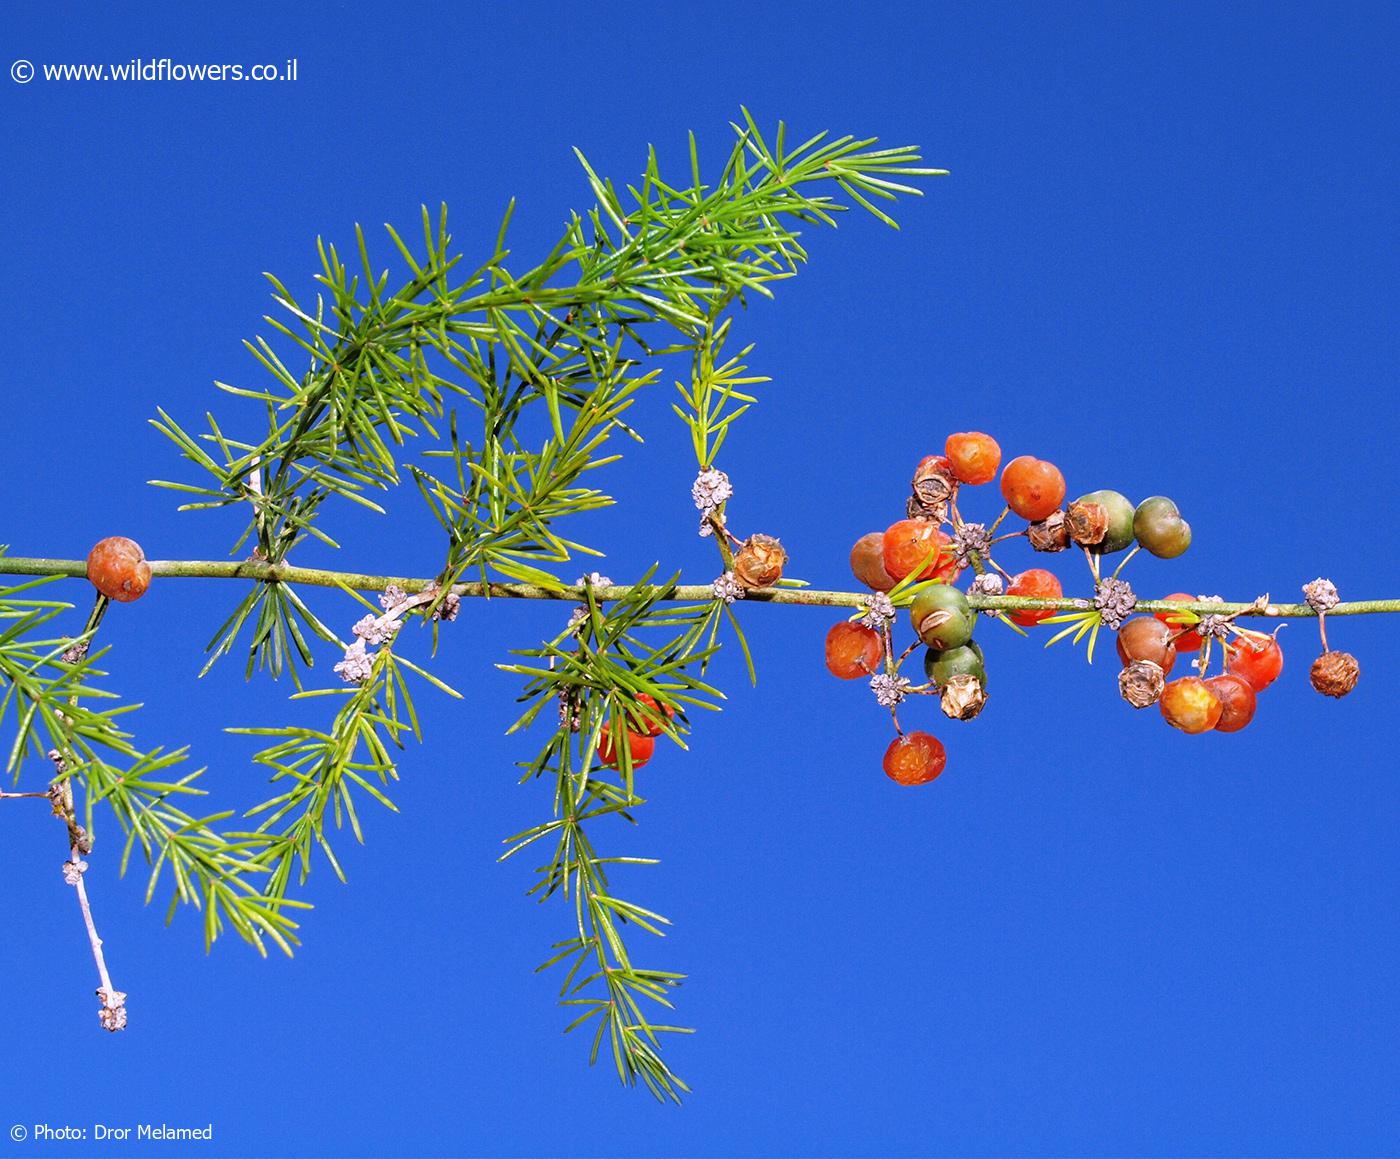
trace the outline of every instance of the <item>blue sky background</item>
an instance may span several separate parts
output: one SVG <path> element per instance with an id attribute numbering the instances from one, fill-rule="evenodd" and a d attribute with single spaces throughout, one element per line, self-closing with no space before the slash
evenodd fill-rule
<path id="1" fill-rule="evenodd" d="M 240 409 L 209 384 L 259 380 L 240 344 L 269 307 L 263 269 L 308 292 L 317 234 L 348 246 L 355 222 L 416 227 L 419 203 L 448 202 L 467 268 L 486 253 L 507 198 L 519 197 L 513 246 L 522 267 L 553 244 L 568 209 L 590 202 L 570 145 L 621 181 L 638 175 L 649 142 L 682 174 L 689 128 L 717 161 L 740 105 L 803 136 L 822 128 L 917 144 L 951 174 L 901 210 L 902 233 L 852 215 L 836 233 L 810 234 L 811 266 L 736 324 L 772 383 L 725 448 L 738 526 L 780 534 L 801 577 L 845 587 L 848 544 L 898 516 L 912 463 L 964 428 L 1061 463 L 1073 494 L 1101 487 L 1176 497 L 1196 533 L 1187 557 L 1131 565 L 1139 591 L 1287 597 L 1320 573 L 1353 598 L 1400 594 L 1395 504 L 1397 15 L 1394 6 L 1196 5 L 526 5 L 154 7 L 18 3 L 0 13 L 3 61 L 300 61 L 295 84 L 10 84 L 1 88 L 8 488 L 1 537 L 16 554 L 79 557 L 104 534 L 134 535 L 153 557 L 221 558 L 234 538 L 226 518 L 174 514 L 172 496 L 143 484 L 181 469 L 147 419 L 159 404 L 194 422 L 210 406 L 234 426 Z M 1396 715 L 1400 622 L 1337 620 L 1332 641 L 1361 657 L 1362 686 L 1339 704 L 1307 688 L 1313 630 L 1287 628 L 1285 674 L 1243 734 L 1187 738 L 1117 699 L 1111 649 L 1097 661 L 983 627 L 994 699 L 979 721 L 956 726 L 914 707 L 949 746 L 948 772 L 931 788 L 904 792 L 880 774 L 889 723 L 861 688 L 827 678 L 820 661 L 827 611 L 743 607 L 762 678 L 749 689 L 736 652 L 717 665 L 731 702 L 644 771 L 648 808 L 615 848 L 663 858 L 627 879 L 624 892 L 676 921 L 646 960 L 689 973 L 677 1016 L 700 1031 L 670 1051 L 696 1093 L 680 1110 L 619 1088 L 608 1064 L 592 1070 L 536 964 L 568 927 L 566 910 L 525 900 L 527 865 L 495 863 L 501 838 L 545 815 L 549 790 L 515 783 L 533 741 L 502 737 L 518 685 L 491 665 L 555 629 L 561 607 L 467 610 L 446 641 L 438 670 L 470 693 L 462 705 L 424 694 L 426 744 L 404 755 L 398 814 L 368 813 L 365 847 L 342 846 L 350 887 L 317 868 L 299 956 L 263 962 L 237 941 L 204 955 L 196 920 L 142 907 L 140 878 L 118 882 L 113 841 L 95 851 L 89 882 L 117 984 L 131 993 L 132 1029 L 112 1038 L 96 1029 L 91 965 L 52 824 L 18 801 L 0 816 L 0 1124 L 215 1123 L 209 1154 L 1392 1154 L 1400 1149 L 1400 885 Z M 139 702 L 142 741 L 191 744 L 221 805 L 261 800 L 264 782 L 225 725 L 280 721 L 288 691 L 225 666 L 198 682 L 199 649 L 237 597 L 234 586 L 168 581 L 107 621 L 114 685 Z M 700 583 L 714 576 L 713 546 L 694 537 L 690 449 L 661 388 L 633 412 L 648 437 L 606 479 L 621 504 L 585 527 L 618 580 L 658 560 Z M 407 494 L 384 520 L 328 511 L 346 568 L 431 574 L 442 548 Z M 84 1145 L 5 1143 L 0 1154 L 84 1154 Z M 316 606 L 348 625 L 359 613 L 328 596 Z M 1059 557 L 1067 588 L 1084 590 L 1084 570 Z"/>

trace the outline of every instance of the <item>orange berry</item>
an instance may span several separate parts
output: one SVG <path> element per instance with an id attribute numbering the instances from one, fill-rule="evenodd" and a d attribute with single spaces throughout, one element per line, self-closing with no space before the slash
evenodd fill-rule
<path id="1" fill-rule="evenodd" d="M 1242 678 L 1257 692 L 1261 692 L 1274 682 L 1282 671 L 1283 655 L 1280 645 L 1275 637 L 1251 631 L 1241 633 L 1230 645 L 1227 671 Z"/>
<path id="2" fill-rule="evenodd" d="M 1177 679 L 1166 684 L 1159 701 L 1161 712 L 1170 725 L 1190 734 L 1197 734 L 1214 729 L 1222 716 L 1224 705 L 1216 692 L 1199 677 L 1190 676 Z"/>
<path id="3" fill-rule="evenodd" d="M 883 532 L 875 531 L 862 536 L 853 546 L 850 555 L 851 568 L 856 579 L 873 590 L 887 592 L 895 586 L 898 581 L 885 570 L 883 555 Z"/>
<path id="4" fill-rule="evenodd" d="M 883 768 L 888 777 L 904 787 L 928 783 L 940 775 L 946 764 L 946 754 L 943 744 L 931 735 L 918 730 L 898 737 L 890 744 L 883 758 Z"/>
<path id="5" fill-rule="evenodd" d="M 1231 732 L 1238 731 L 1248 725 L 1254 717 L 1257 702 L 1255 690 L 1241 677 L 1227 673 L 1209 678 L 1204 682 L 1222 702 L 1222 712 L 1215 729 L 1220 732 Z"/>
<path id="6" fill-rule="evenodd" d="M 945 443 L 945 452 L 954 474 L 960 482 L 975 485 L 987 483 L 995 478 L 1001 459 L 1001 449 L 995 440 L 982 432 L 963 432 L 950 435 Z"/>
<path id="7" fill-rule="evenodd" d="M 87 559 L 87 577 L 99 591 L 110 599 L 120 602 L 132 602 L 145 593 L 151 580 L 151 571 L 140 545 L 126 537 L 114 536 L 103 539 L 91 549 Z"/>
<path id="8" fill-rule="evenodd" d="M 916 519 L 905 519 L 892 524 L 883 534 L 883 561 L 886 572 L 897 580 L 903 580 L 916 570 L 933 553 L 932 558 L 918 573 L 917 579 L 937 578 L 948 583 L 955 581 L 961 570 L 948 546 L 952 540 L 931 521 Z"/>
<path id="9" fill-rule="evenodd" d="M 1156 618 L 1149 616 L 1137 616 L 1126 621 L 1118 631 L 1116 644 L 1120 659 L 1125 667 L 1134 661 L 1145 660 L 1155 663 L 1165 674 L 1170 672 L 1177 657 L 1176 647 L 1171 641 L 1173 630 Z"/>
<path id="10" fill-rule="evenodd" d="M 1014 577 L 1006 589 L 1006 595 L 1032 598 L 1060 598 L 1063 594 L 1061 583 L 1055 574 L 1045 569 L 1034 568 L 1023 572 Z M 1034 626 L 1057 613 L 1053 610 L 1017 611 L 1008 613 L 1013 622 L 1024 627 Z"/>
<path id="11" fill-rule="evenodd" d="M 1021 456 L 1009 462 L 1002 472 L 1001 491 L 1013 513 L 1033 522 L 1045 519 L 1060 507 L 1065 497 L 1066 487 L 1063 475 L 1053 464 L 1027 456 Z"/>
<path id="12" fill-rule="evenodd" d="M 825 662 L 832 674 L 842 679 L 854 679 L 870 675 L 877 671 L 883 655 L 883 645 L 880 635 L 868 626 L 846 621 L 835 623 L 828 631 L 825 644 Z"/>
<path id="13" fill-rule="evenodd" d="M 635 725 L 637 733 L 650 737 L 660 736 L 666 729 L 661 719 L 662 713 L 668 719 L 674 719 L 675 711 L 669 705 L 662 708 L 650 694 L 642 693 L 635 697 L 639 705 L 644 705 L 650 712 L 629 708 L 627 714 L 630 725 Z"/>
<path id="14" fill-rule="evenodd" d="M 627 730 L 625 734 L 633 770 L 642 767 L 652 758 L 656 742 L 651 736 L 640 734 Z M 605 766 L 619 768 L 621 758 L 614 746 L 611 724 L 605 720 L 597 749 L 599 758 Z"/>

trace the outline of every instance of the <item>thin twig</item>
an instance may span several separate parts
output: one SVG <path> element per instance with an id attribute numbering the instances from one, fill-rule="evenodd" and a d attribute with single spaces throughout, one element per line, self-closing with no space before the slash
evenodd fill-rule
<path id="1" fill-rule="evenodd" d="M 435 583 L 435 579 L 333 571 L 251 559 L 238 562 L 181 560 L 151 562 L 153 577 L 237 579 L 381 592 L 393 584 L 410 593 L 420 592 Z M 1317 612 L 1306 603 L 1287 603 L 1139 600 L 1136 609 L 1148 613 L 1183 611 L 1277 618 L 1316 618 Z M 470 582 L 453 585 L 452 592 L 462 598 L 545 599 L 576 602 L 586 598 L 584 585 L 565 584 L 553 587 L 521 583 Z M 795 588 L 750 589 L 745 602 L 859 608 L 869 600 L 869 593 Z M 972 595 L 968 602 L 976 610 L 1035 611 L 1082 611 L 1083 601 L 1068 597 L 1054 599 L 1026 597 Z M 85 577 L 85 561 L 0 556 L 0 575 Z M 712 600 L 711 584 L 663 586 L 653 585 L 642 589 L 662 602 L 703 603 Z M 1329 617 L 1400 612 L 1400 598 L 1340 602 L 1326 612 Z M 611 603 L 631 597 L 639 588 L 628 584 L 592 588 L 595 599 Z"/>

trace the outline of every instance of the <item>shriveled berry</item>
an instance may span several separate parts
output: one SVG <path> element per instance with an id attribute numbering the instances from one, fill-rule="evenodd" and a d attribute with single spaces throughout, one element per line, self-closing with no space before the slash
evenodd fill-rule
<path id="1" fill-rule="evenodd" d="M 917 571 L 917 579 L 937 578 L 951 584 L 962 571 L 950 547 L 951 539 L 931 521 L 918 519 L 905 519 L 892 524 L 885 532 L 883 538 L 883 561 L 886 572 L 900 581 Z"/>
<path id="2" fill-rule="evenodd" d="M 965 674 L 952 677 L 942 688 L 940 694 L 940 706 L 945 715 L 952 719 L 964 721 L 974 719 L 984 709 L 987 699 L 985 685 L 974 676 Z"/>
<path id="3" fill-rule="evenodd" d="M 650 760 L 654 752 L 655 742 L 652 736 L 625 730 L 624 734 L 633 769 L 640 768 Z M 615 748 L 611 724 L 605 720 L 597 750 L 599 758 L 605 766 L 616 768 L 620 767 L 621 758 L 619 750 Z"/>
<path id="4" fill-rule="evenodd" d="M 1262 633 L 1242 631 L 1230 646 L 1227 670 L 1247 681 L 1256 692 L 1261 692 L 1276 680 L 1283 668 L 1283 653 L 1276 638 Z"/>
<path id="5" fill-rule="evenodd" d="M 1123 494 L 1110 490 L 1098 490 L 1080 497 L 1072 507 L 1082 504 L 1102 506 L 1106 522 L 1105 532 L 1102 537 L 1088 547 L 1095 552 L 1105 554 L 1121 551 L 1132 543 L 1134 538 L 1133 530 L 1134 506 Z"/>
<path id="6" fill-rule="evenodd" d="M 1001 491 L 1013 513 L 1033 522 L 1045 519 L 1060 507 L 1066 492 L 1065 480 L 1059 469 L 1049 462 L 1036 459 L 1031 456 L 1021 456 L 1008 463 L 1001 473 Z"/>
<path id="7" fill-rule="evenodd" d="M 1136 709 L 1141 709 L 1157 703 L 1165 687 L 1164 673 L 1160 666 L 1148 660 L 1134 660 L 1125 665 L 1119 676 L 1119 686 L 1122 697 Z"/>
<path id="8" fill-rule="evenodd" d="M 1154 496 L 1145 500 L 1137 506 L 1133 519 L 1133 533 L 1139 544 L 1153 555 L 1162 558 L 1176 558 L 1185 552 L 1191 544 L 1192 535 L 1190 526 L 1181 516 L 1176 504 L 1168 497 Z"/>
<path id="9" fill-rule="evenodd" d="M 982 432 L 964 432 L 950 435 L 946 441 L 945 452 L 954 474 L 960 482 L 973 485 L 985 484 L 995 478 L 1001 459 L 1001 449 L 995 440 Z"/>
<path id="10" fill-rule="evenodd" d="M 103 539 L 92 548 L 87 559 L 87 577 L 99 591 L 110 599 L 120 602 L 132 602 L 145 593 L 151 581 L 151 571 L 140 545 L 126 537 L 114 536 Z"/>
<path id="11" fill-rule="evenodd" d="M 1171 612 L 1158 612 L 1155 616 L 1175 632 L 1182 632 L 1174 640 L 1179 655 L 1200 649 L 1203 640 L 1195 631 L 1189 630 L 1188 625 L 1198 622 L 1198 618 L 1194 613 L 1186 612 L 1175 613 Z M 1195 597 L 1189 594 L 1179 592 L 1163 597 L 1163 602 L 1195 602 Z"/>
<path id="12" fill-rule="evenodd" d="M 841 679 L 855 679 L 869 676 L 878 670 L 883 654 L 883 644 L 879 634 L 867 626 L 847 621 L 842 621 L 833 625 L 828 632 L 825 644 L 826 665 L 831 673 Z"/>
<path id="13" fill-rule="evenodd" d="M 1196 734 L 1215 729 L 1223 712 L 1223 705 L 1218 695 L 1199 677 L 1189 676 L 1166 683 L 1158 703 L 1164 717 L 1172 726 L 1190 734 Z"/>
<path id="14" fill-rule="evenodd" d="M 1177 649 L 1171 641 L 1173 631 L 1153 616 L 1138 616 L 1126 621 L 1117 633 L 1117 649 L 1120 659 L 1125 666 L 1137 660 L 1146 660 L 1155 663 L 1165 674 L 1171 671 L 1177 656 Z"/>
<path id="15" fill-rule="evenodd" d="M 1108 509 L 1101 504 L 1081 499 L 1069 505 L 1065 512 L 1065 528 L 1070 539 L 1081 546 L 1094 547 L 1103 542 L 1108 530 Z"/>
<path id="16" fill-rule="evenodd" d="M 1045 569 L 1034 568 L 1022 572 L 1015 576 L 1006 590 L 1006 595 L 1032 598 L 1060 598 L 1063 594 L 1061 583 L 1055 574 Z M 1024 627 L 1033 626 L 1056 614 L 1053 609 L 1013 611 L 1008 613 L 1013 622 Z"/>
<path id="17" fill-rule="evenodd" d="M 939 583 L 920 590 L 910 605 L 910 617 L 915 631 L 926 646 L 945 651 L 966 644 L 971 638 L 975 625 L 975 616 L 965 595 L 958 588 Z"/>
<path id="18" fill-rule="evenodd" d="M 974 676 L 984 687 L 986 683 L 985 659 L 982 650 L 975 640 L 969 640 L 965 645 L 945 650 L 930 648 L 925 652 L 924 667 L 928 680 L 940 688 L 946 685 L 954 676 L 963 675 Z"/>
<path id="19" fill-rule="evenodd" d="M 945 520 L 947 516 L 947 506 L 956 490 L 957 480 L 950 462 L 945 456 L 931 455 L 923 458 L 916 468 L 912 481 L 912 492 L 908 507 L 909 517 L 930 519 L 936 523 Z"/>
<path id="20" fill-rule="evenodd" d="M 850 565 L 855 578 L 871 590 L 887 592 L 899 582 L 884 569 L 884 532 L 876 531 L 862 536 L 853 546 L 850 555 Z"/>
<path id="21" fill-rule="evenodd" d="M 1359 677 L 1359 661 L 1349 653 L 1334 650 L 1325 652 L 1314 661 L 1310 671 L 1310 681 L 1315 690 L 1325 695 L 1338 698 L 1348 695 L 1355 687 Z"/>
<path id="22" fill-rule="evenodd" d="M 642 693 L 637 695 L 636 700 L 639 707 L 629 706 L 627 713 L 630 730 L 651 737 L 657 737 L 666 730 L 662 718 L 663 714 L 666 719 L 674 719 L 675 711 L 670 705 L 660 706 L 650 694 Z"/>
<path id="23" fill-rule="evenodd" d="M 759 589 L 772 586 L 781 578 L 788 554 L 776 538 L 763 534 L 755 534 L 745 541 L 734 556 L 733 572 L 737 579 L 748 589 Z"/>
<path id="24" fill-rule="evenodd" d="M 943 744 L 935 737 L 922 731 L 915 731 L 896 738 L 887 749 L 882 763 L 886 775 L 900 785 L 909 786 L 929 783 L 940 775 L 946 764 L 946 754 Z"/>
<path id="25" fill-rule="evenodd" d="M 1054 553 L 1064 550 L 1069 546 L 1070 539 L 1066 522 L 1065 512 L 1057 510 L 1044 519 L 1030 523 L 1027 529 L 1027 538 L 1032 549 L 1038 552 Z"/>
<path id="26" fill-rule="evenodd" d="M 1222 703 L 1222 713 L 1215 727 L 1217 731 L 1228 733 L 1241 730 L 1251 722 L 1255 713 L 1257 703 L 1255 690 L 1241 677 L 1227 673 L 1208 678 L 1205 682 Z"/>

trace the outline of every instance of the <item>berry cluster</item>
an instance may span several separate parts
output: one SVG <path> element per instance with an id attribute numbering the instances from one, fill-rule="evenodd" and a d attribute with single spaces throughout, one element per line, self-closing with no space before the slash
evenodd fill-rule
<path id="1" fill-rule="evenodd" d="M 1073 608 L 982 608 L 983 612 L 1021 631 L 1042 624 L 1067 625 L 1048 642 L 1089 637 L 1090 658 L 1100 628 L 1114 630 L 1123 668 L 1118 681 L 1123 698 L 1138 709 L 1157 703 L 1167 722 L 1187 733 L 1239 731 L 1253 719 L 1257 694 L 1270 685 L 1282 671 L 1283 653 L 1275 636 L 1235 625 L 1237 615 L 1200 615 L 1192 611 L 1133 616 L 1138 599 L 1120 573 L 1139 549 L 1166 560 L 1180 556 L 1191 546 L 1192 532 L 1173 500 L 1157 495 L 1135 504 L 1117 490 L 1092 490 L 1067 505 L 1064 474 L 1052 463 L 1024 454 L 1001 466 L 1001 448 L 988 434 L 972 432 L 950 435 L 942 455 L 927 455 L 916 467 L 904 519 L 860 537 L 850 551 L 852 574 L 874 594 L 856 618 L 832 626 L 826 637 L 826 667 L 840 679 L 867 678 L 878 702 L 891 711 L 897 735 L 884 756 L 885 773 L 903 786 L 935 780 L 947 764 L 944 746 L 928 732 L 902 730 L 896 708 L 908 695 L 935 695 L 948 718 L 968 721 L 980 713 L 986 701 L 986 657 L 973 636 L 978 614 L 972 599 L 1006 595 L 1053 601 L 1064 598 L 1060 577 L 1042 566 L 1011 574 L 994 559 L 995 546 L 1022 537 L 1036 552 L 1053 553 L 1077 546 L 1087 560 L 1094 587 L 1093 598 L 1075 601 Z M 1005 508 L 990 526 L 964 520 L 958 505 L 960 487 L 991 483 L 999 472 Z M 1357 662 L 1345 653 L 1326 651 L 1313 668 L 1312 684 L 1327 695 L 1343 696 L 1356 684 Z M 1303 589 L 1320 617 L 1336 602 L 1335 587 L 1321 579 Z M 902 651 L 895 647 L 892 630 L 896 608 L 907 608 L 916 640 Z M 901 675 L 902 664 L 922 645 L 925 681 L 917 683 Z M 1166 682 L 1178 656 L 1195 651 L 1194 674 Z M 1208 677 L 1213 644 L 1219 642 L 1225 671 Z M 1111 575 L 1103 573 L 1104 558 L 1128 550 Z M 1161 602 L 1213 602 L 1177 592 Z M 1012 514 L 1027 522 L 1023 529 L 1001 531 Z M 965 593 L 954 585 L 969 568 L 975 575 Z M 1250 607 L 1264 610 L 1267 597 Z"/>

